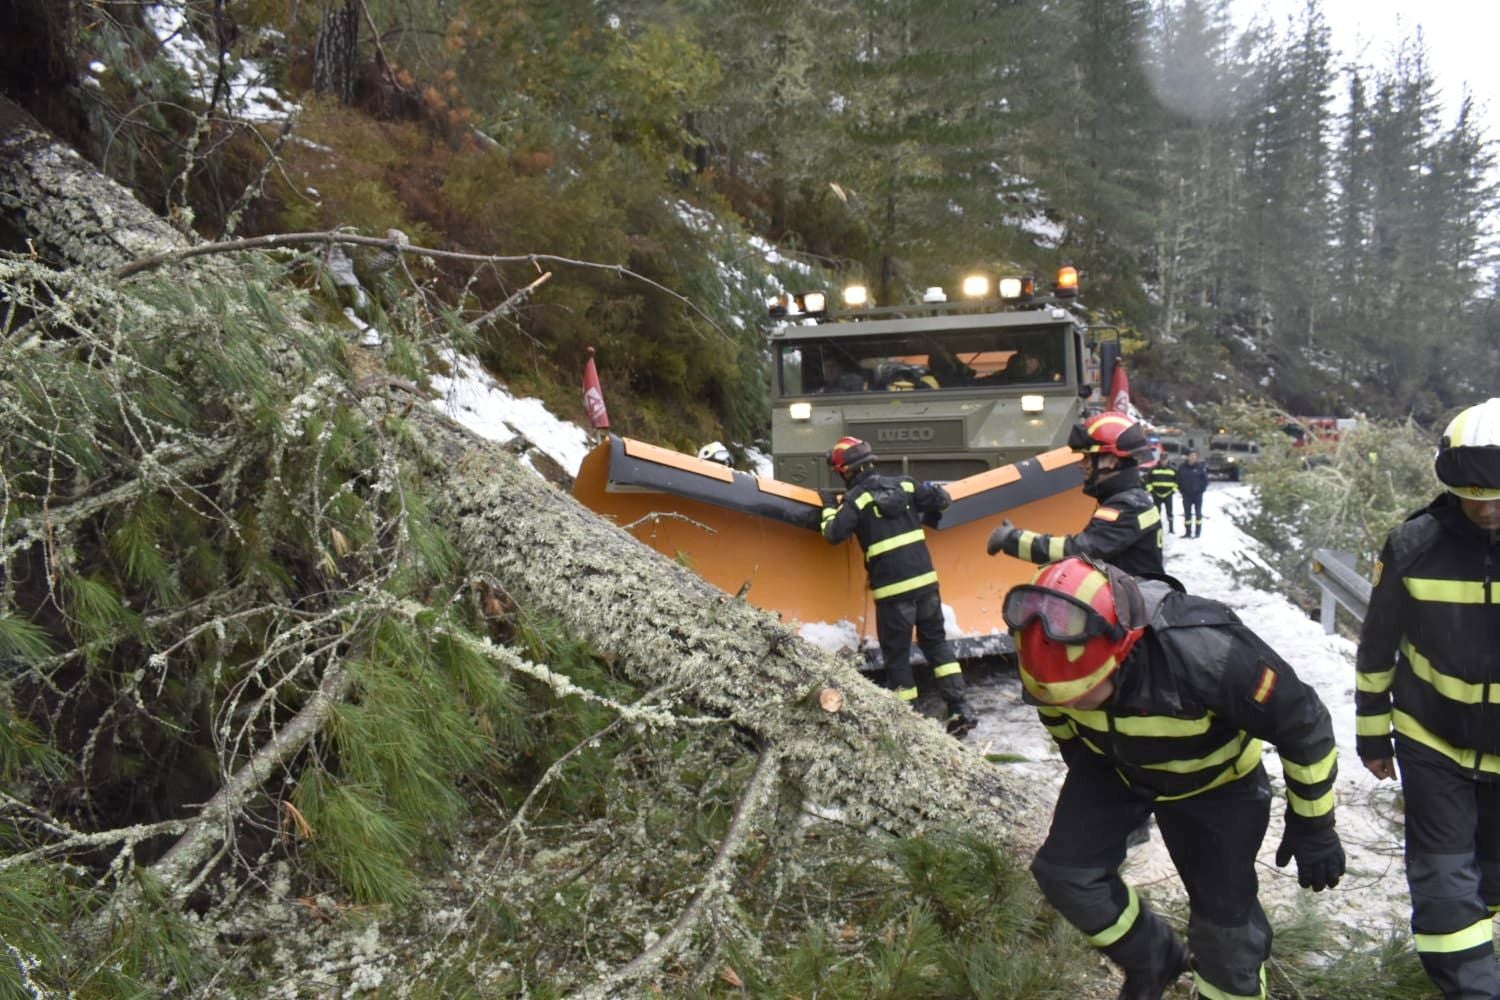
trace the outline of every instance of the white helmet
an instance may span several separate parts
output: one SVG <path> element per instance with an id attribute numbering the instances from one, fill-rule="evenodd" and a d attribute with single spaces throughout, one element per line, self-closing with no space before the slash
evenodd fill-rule
<path id="1" fill-rule="evenodd" d="M 733 460 L 727 448 L 720 441 L 713 441 L 703 446 L 698 450 L 697 457 L 702 460 L 718 463 L 727 466 L 732 466 Z"/>
<path id="2" fill-rule="evenodd" d="M 1475 500 L 1500 500 L 1500 397 L 1491 399 L 1463 410 L 1448 424 L 1440 440 L 1434 463 L 1434 470 L 1437 477 L 1449 490 L 1460 497 Z"/>

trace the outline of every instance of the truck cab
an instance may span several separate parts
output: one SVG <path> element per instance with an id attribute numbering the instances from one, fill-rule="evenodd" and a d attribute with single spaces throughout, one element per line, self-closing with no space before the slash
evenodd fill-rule
<path id="1" fill-rule="evenodd" d="M 1065 446 L 1069 429 L 1081 417 L 1098 375 L 1082 323 L 1069 307 L 1069 295 L 1026 295 L 947 302 L 933 289 L 922 304 L 880 308 L 851 307 L 810 317 L 792 307 L 770 337 L 773 363 L 772 453 L 776 480 L 814 488 L 842 486 L 824 458 L 835 441 L 848 434 L 871 443 L 882 472 L 947 483 Z M 1060 287 L 1077 289 L 1060 278 Z"/>

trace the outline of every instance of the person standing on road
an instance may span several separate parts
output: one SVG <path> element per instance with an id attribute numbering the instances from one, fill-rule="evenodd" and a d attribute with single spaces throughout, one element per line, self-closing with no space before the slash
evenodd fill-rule
<path id="1" fill-rule="evenodd" d="M 1087 524 L 1076 534 L 1054 536 L 1019 528 L 1007 519 L 992 531 L 986 547 L 990 556 L 1000 552 L 1035 563 L 1048 563 L 1079 554 L 1108 562 L 1133 575 L 1164 574 L 1161 519 L 1150 496 L 1141 485 L 1139 458 L 1149 453 L 1150 445 L 1144 430 L 1137 421 L 1118 411 L 1104 411 L 1075 425 L 1070 432 L 1069 447 L 1083 454 L 1084 493 L 1100 502 Z"/>
<path id="2" fill-rule="evenodd" d="M 1144 484 L 1154 503 L 1159 514 L 1164 514 L 1166 521 L 1166 532 L 1175 533 L 1173 519 L 1173 496 L 1178 490 L 1176 469 L 1165 459 L 1164 454 L 1159 451 L 1159 460 L 1146 471 Z"/>
<path id="3" fill-rule="evenodd" d="M 840 438 L 828 454 L 828 462 L 846 483 L 846 490 L 837 504 L 825 504 L 821 512 L 821 532 L 829 543 L 838 544 L 855 535 L 864 553 L 869 583 L 875 604 L 877 633 L 887 684 L 902 701 L 912 702 L 919 696 L 910 664 L 913 629 L 947 707 L 946 730 L 959 737 L 976 726 L 978 719 L 969 701 L 961 668 L 946 637 L 938 581 L 925 540 L 923 524 L 935 525 L 951 500 L 942 486 L 905 477 L 881 476 L 875 469 L 876 457 L 867 442 L 848 436 Z"/>
<path id="4" fill-rule="evenodd" d="M 1500 729 L 1495 712 L 1500 690 L 1500 502 L 1500 397 L 1461 411 L 1445 428 L 1435 459 L 1435 475 L 1448 490 L 1389 532 L 1373 573 L 1374 585 L 1358 648 L 1355 703 L 1357 751 L 1366 769 L 1383 781 L 1399 778 L 1404 799 L 1406 872 L 1412 904 L 1411 926 L 1423 968 L 1445 998 L 1471 1000 L 1500 996 L 1500 979 L 1493 946 L 1492 916 L 1500 909 Z"/>
<path id="5" fill-rule="evenodd" d="M 1273 932 L 1257 898 L 1256 857 L 1269 822 L 1271 790 L 1261 758 L 1263 740 L 1274 745 L 1282 761 L 1287 797 L 1285 832 L 1274 857 L 1279 868 L 1296 858 L 1299 884 L 1316 891 L 1335 886 L 1345 871 L 1345 855 L 1335 827 L 1333 786 L 1337 775 L 1337 752 L 1330 715 L 1314 690 L 1222 603 L 1181 593 L 1171 580 L 1136 580 L 1104 563 L 1073 557 L 1041 568 L 1030 584 L 1011 588 L 1002 611 L 1017 651 L 1020 679 L 1068 767 L 1047 835 L 1030 868 L 1048 902 L 1125 973 L 1119 1000 L 1156 1000 L 1187 968 L 1191 949 L 1197 997 L 1263 999 Z M 1189 897 L 1188 947 L 1119 874 L 1129 834 L 1153 814 Z"/>
<path id="6" fill-rule="evenodd" d="M 1207 488 L 1209 480 L 1207 466 L 1200 461 L 1197 450 L 1190 450 L 1184 461 L 1176 470 L 1177 487 L 1182 496 L 1184 520 L 1183 538 L 1195 538 L 1201 536 L 1202 508 L 1202 497 Z"/>

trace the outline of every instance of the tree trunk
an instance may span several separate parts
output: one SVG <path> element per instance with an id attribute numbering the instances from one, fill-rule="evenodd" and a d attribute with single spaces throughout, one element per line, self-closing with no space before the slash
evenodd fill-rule
<path id="1" fill-rule="evenodd" d="M 533 608 L 563 621 L 641 685 L 674 688 L 684 702 L 721 717 L 777 751 L 782 773 L 819 806 L 839 808 L 850 823 L 872 823 L 896 833 L 914 833 L 935 822 L 955 822 L 998 841 L 1008 839 L 1016 821 L 1036 816 L 1040 791 L 1019 775 L 993 764 L 861 677 L 853 667 L 804 642 L 780 619 L 728 596 L 592 513 L 524 467 L 504 448 L 476 437 L 431 406 L 417 406 L 407 417 L 425 444 L 425 487 L 434 518 L 448 530 L 473 571 L 487 573 Z M 0 225 L 57 264 L 105 269 L 182 243 L 180 236 L 119 186 L 47 135 L 26 113 L 0 96 Z M 843 692 L 842 707 L 836 713 L 820 707 L 817 693 L 829 686 Z M 404 409 L 409 397 L 392 401 L 392 411 Z"/>

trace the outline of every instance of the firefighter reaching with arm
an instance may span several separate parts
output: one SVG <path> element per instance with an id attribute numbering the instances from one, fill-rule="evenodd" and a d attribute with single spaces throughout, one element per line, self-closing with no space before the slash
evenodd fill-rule
<path id="1" fill-rule="evenodd" d="M 1197 996 L 1218 1000 L 1265 997 L 1265 967 L 1273 932 L 1257 898 L 1256 856 L 1269 823 L 1271 788 L 1261 760 L 1262 740 L 1274 744 L 1281 758 L 1287 791 L 1286 830 L 1275 855 L 1278 867 L 1296 858 L 1299 883 L 1316 891 L 1336 885 L 1344 872 L 1345 857 L 1333 820 L 1337 754 L 1331 720 L 1316 692 L 1299 680 L 1292 668 L 1219 602 L 1186 595 L 1169 580 L 1137 580 L 1107 564 L 1073 556 L 1040 569 L 1031 584 L 1014 587 L 1005 597 L 1003 615 L 1015 643 L 1022 685 L 1068 765 L 1048 834 L 1030 867 L 1046 899 L 1125 973 L 1119 1000 L 1157 1000 L 1187 967 L 1191 950 Z M 1129 833 L 1153 814 L 1189 897 L 1188 946 L 1119 876 Z"/>
<path id="2" fill-rule="evenodd" d="M 1356 749 L 1367 770 L 1384 781 L 1400 778 L 1405 810 L 1405 858 L 1416 950 L 1428 976 L 1448 1000 L 1487 1000 L 1500 995 L 1491 917 L 1500 909 L 1500 605 L 1495 578 L 1500 572 L 1500 397 L 1465 409 L 1446 426 L 1435 459 L 1435 474 L 1448 490 L 1389 532 L 1374 570 L 1374 585 L 1356 656 Z"/>
<path id="3" fill-rule="evenodd" d="M 1100 502 L 1086 526 L 1074 535 L 1048 535 L 1019 528 L 1006 519 L 989 536 L 987 552 L 992 556 L 999 552 L 1035 563 L 1049 563 L 1077 554 L 1109 562 L 1128 573 L 1139 575 L 1163 573 L 1161 517 L 1152 499 L 1141 485 L 1139 462 L 1152 448 L 1141 424 L 1121 412 L 1105 411 L 1076 424 L 1070 432 L 1069 447 L 1084 455 L 1084 493 Z"/>
<path id="4" fill-rule="evenodd" d="M 881 476 L 875 469 L 876 457 L 867 443 L 854 437 L 842 437 L 828 454 L 828 463 L 840 474 L 847 488 L 840 501 L 823 505 L 821 516 L 821 534 L 833 545 L 855 536 L 864 552 L 869 585 L 875 602 L 877 633 L 888 687 L 903 701 L 914 701 L 918 694 L 910 663 L 913 629 L 947 707 L 947 731 L 960 737 L 977 725 L 977 716 L 970 705 L 961 668 L 946 637 L 938 581 L 925 540 L 923 523 L 935 525 L 951 500 L 942 486 L 905 477 Z"/>

